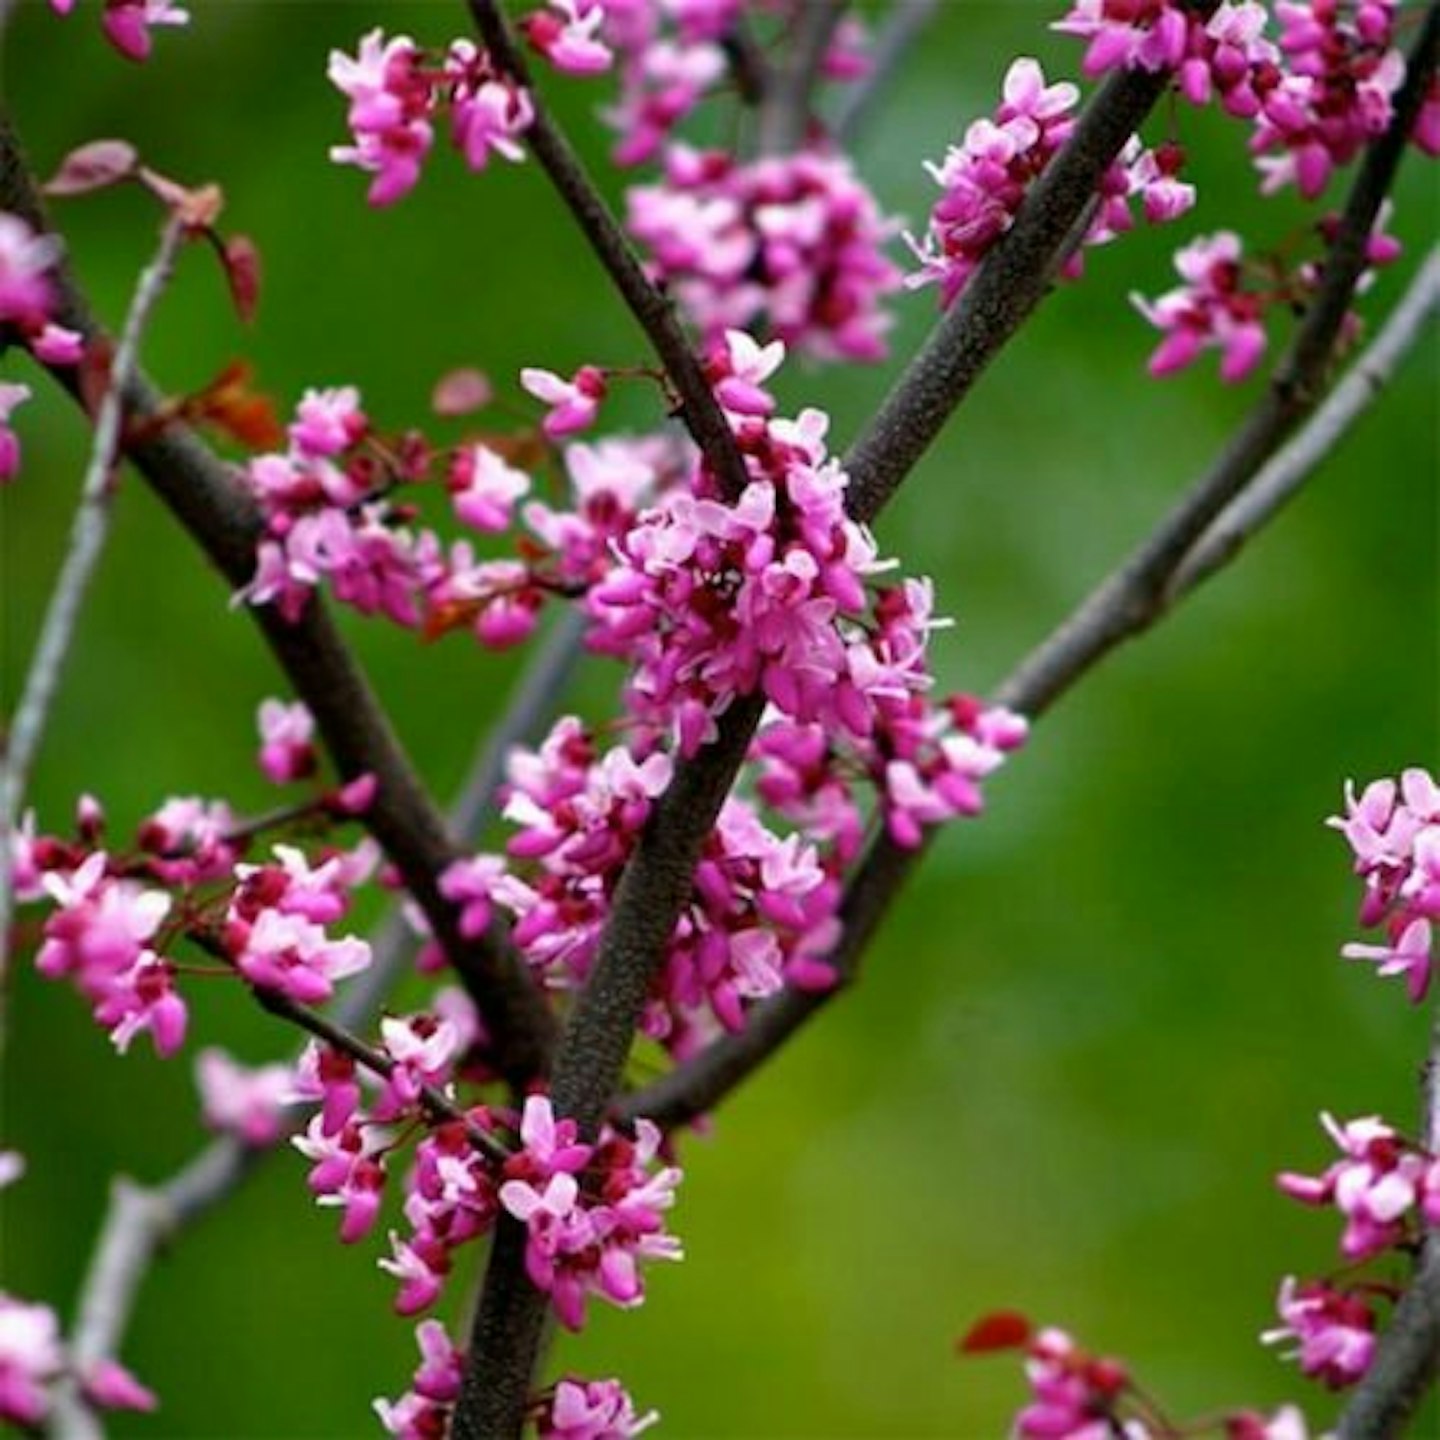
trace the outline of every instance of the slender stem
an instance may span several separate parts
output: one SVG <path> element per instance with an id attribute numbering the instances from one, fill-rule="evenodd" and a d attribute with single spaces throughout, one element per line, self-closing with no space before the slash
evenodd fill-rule
<path id="1" fill-rule="evenodd" d="M 276 990 L 252 986 L 253 996 L 264 1010 L 297 1026 L 378 1076 L 388 1079 L 398 1067 L 389 1055 L 366 1044 L 350 1031 L 333 1020 Z M 434 1120 L 461 1124 L 474 1147 L 488 1158 L 503 1163 L 510 1153 L 506 1146 L 479 1125 L 437 1087 L 427 1084 L 419 1088 L 419 1103 Z"/>
<path id="2" fill-rule="evenodd" d="M 814 92 L 833 34 L 847 8 L 846 0 L 796 0 L 791 37 L 783 65 L 775 67 L 759 113 L 759 145 L 761 154 L 785 154 L 803 145 L 810 125 Z"/>
<path id="3" fill-rule="evenodd" d="M 527 62 L 496 0 L 468 0 L 469 10 L 491 56 L 504 72 L 530 92 L 535 116 L 524 138 L 658 355 L 682 404 L 681 417 L 728 495 L 737 498 L 747 483 L 746 470 L 728 425 L 670 300 L 650 281 L 616 219 L 579 158 L 534 87 Z"/>
<path id="4" fill-rule="evenodd" d="M 459 854 L 434 803 L 414 769 L 359 664 L 339 634 L 324 604 L 313 599 L 295 624 L 284 620 L 272 606 L 251 607 L 250 613 L 300 698 L 307 704 L 336 767 L 347 781 L 369 773 L 379 782 L 375 799 L 362 820 L 385 850 L 483 1014 L 493 1041 L 492 1062 L 517 1086 L 547 1070 L 555 1023 L 547 1003 L 498 923 L 482 938 L 462 936 L 455 907 L 439 892 L 439 876 Z M 262 524 L 256 505 L 229 468 L 186 426 L 170 421 L 129 446 L 127 455 L 233 589 L 252 577 Z M 16 213 L 41 232 L 49 229 L 35 184 L 8 123 L 0 115 L 0 208 Z M 101 333 L 73 277 L 63 265 L 57 270 L 58 320 L 82 332 L 93 346 Z M 124 389 L 127 410 L 137 421 L 165 414 L 164 401 L 138 372 Z M 52 373 L 78 399 L 74 374 L 63 370 Z"/>
<path id="5" fill-rule="evenodd" d="M 141 340 L 153 310 L 169 281 L 185 232 L 182 221 L 170 216 L 165 225 L 155 255 L 141 275 L 112 360 L 107 387 L 99 405 L 92 444 L 67 548 L 26 678 L 0 766 L 0 978 L 4 975 L 8 953 L 12 896 L 13 834 L 84 602 L 108 536 L 127 387 L 136 370 Z"/>
<path id="6" fill-rule="evenodd" d="M 850 149 L 873 112 L 875 105 L 891 85 L 907 54 L 939 9 L 939 0 L 897 0 L 889 12 L 874 45 L 869 72 L 851 87 L 832 127 L 837 143 Z"/>

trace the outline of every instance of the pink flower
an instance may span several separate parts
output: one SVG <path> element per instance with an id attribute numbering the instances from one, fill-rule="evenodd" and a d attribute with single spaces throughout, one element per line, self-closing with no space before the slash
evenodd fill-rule
<path id="1" fill-rule="evenodd" d="M 385 1139 L 375 1126 L 348 1122 L 333 1136 L 325 1132 L 323 1116 L 313 1117 L 305 1133 L 294 1137 L 291 1144 L 314 1163 L 308 1177 L 309 1187 L 320 1205 L 342 1208 L 341 1242 L 353 1244 L 369 1232 L 378 1216 L 386 1174 L 382 1161 Z"/>
<path id="2" fill-rule="evenodd" d="M 273 1144 L 281 1135 L 284 1125 L 284 1109 L 293 1092 L 295 1077 L 290 1065 L 275 1063 L 253 1068 L 240 1065 L 224 1050 L 211 1046 L 197 1054 L 195 1070 L 205 1123 L 213 1130 L 234 1136 L 248 1146 L 259 1148 Z"/>
<path id="3" fill-rule="evenodd" d="M 81 1391 L 87 1401 L 99 1408 L 149 1412 L 157 1409 L 158 1401 L 154 1393 L 144 1386 L 123 1366 L 113 1359 L 102 1359 L 87 1370 L 81 1380 Z"/>
<path id="4" fill-rule="evenodd" d="M 410 1390 L 394 1403 L 379 1398 L 372 1403 L 387 1432 L 404 1440 L 431 1440 L 448 1433 L 450 1409 L 462 1389 L 464 1353 L 452 1343 L 440 1322 L 428 1319 L 417 1326 L 416 1337 L 421 1353 L 421 1362 L 413 1377 Z"/>
<path id="5" fill-rule="evenodd" d="M 505 870 L 505 861 L 497 856 L 478 855 L 469 859 L 455 861 L 440 875 L 441 894 L 461 907 L 460 928 L 463 935 L 473 938 L 483 934 L 490 923 L 492 887 Z"/>
<path id="6" fill-rule="evenodd" d="M 577 76 L 591 76 L 608 70 L 613 62 L 613 53 L 597 34 L 605 18 L 604 7 L 593 0 L 549 0 L 552 10 L 533 11 L 521 21 L 521 27 L 532 46 L 560 71 Z"/>
<path id="7" fill-rule="evenodd" d="M 478 443 L 462 447 L 453 458 L 447 480 L 455 513 L 462 522 L 482 532 L 499 533 L 509 528 L 515 503 L 530 490 L 530 479 L 525 473 L 511 466 L 490 447 Z"/>
<path id="8" fill-rule="evenodd" d="M 368 943 L 355 937 L 331 940 L 321 927 L 298 915 L 268 909 L 261 911 L 253 925 L 234 920 L 227 936 L 238 971 L 254 985 L 278 991 L 305 1004 L 322 1003 L 333 995 L 334 982 L 365 969 L 371 961 Z"/>
<path id="9" fill-rule="evenodd" d="M 420 52 L 407 35 L 387 39 L 378 27 L 363 37 L 356 57 L 332 50 L 327 71 L 330 81 L 350 99 L 348 121 L 354 137 L 354 145 L 331 147 L 330 158 L 338 164 L 352 164 L 374 175 L 368 198 L 371 205 L 382 206 L 395 202 L 416 185 L 422 165 L 434 139 L 429 119 L 434 105 L 430 82 L 421 71 Z"/>
<path id="10" fill-rule="evenodd" d="M 1073 0 L 1071 11 L 1050 28 L 1090 40 L 1083 66 L 1086 75 L 1093 77 L 1115 68 L 1155 71 L 1178 66 L 1185 53 L 1189 22 L 1183 10 L 1169 0 Z"/>
<path id="11" fill-rule="evenodd" d="M 1334 1204 L 1347 1221 L 1340 1252 L 1350 1261 L 1370 1257 L 1404 1241 L 1409 1213 L 1421 1198 L 1430 1164 L 1426 1156 L 1410 1147 L 1391 1127 L 1371 1116 L 1340 1124 L 1328 1113 L 1321 1116 L 1323 1124 L 1345 1156 L 1330 1166 L 1319 1178 L 1286 1172 L 1277 1177 L 1281 1190 L 1302 1202 L 1317 1205 Z"/>
<path id="12" fill-rule="evenodd" d="M 150 28 L 160 26 L 182 26 L 189 23 L 189 12 L 165 0 L 106 0 L 103 28 L 107 39 L 127 58 L 138 61 L 147 60 L 151 50 Z"/>
<path id="13" fill-rule="evenodd" d="M 316 460 L 337 456 L 357 443 L 367 432 L 370 424 L 360 406 L 358 390 L 353 385 L 325 390 L 307 389 L 297 407 L 296 417 L 287 431 L 295 454 L 302 459 Z"/>
<path id="14" fill-rule="evenodd" d="M 1243 288 L 1240 239 L 1233 232 L 1222 232 L 1196 240 L 1176 254 L 1175 265 L 1185 284 L 1152 302 L 1135 295 L 1131 299 L 1148 321 L 1167 334 L 1149 360 L 1150 374 L 1164 376 L 1189 365 L 1204 348 L 1214 347 L 1222 350 L 1221 379 L 1231 383 L 1240 381 L 1258 364 L 1268 341 L 1261 320 L 1263 300 Z"/>
<path id="15" fill-rule="evenodd" d="M 14 479 L 19 470 L 21 455 L 19 439 L 9 425 L 10 416 L 20 404 L 30 399 L 31 391 L 27 385 L 0 382 L 0 484 L 4 484 Z"/>
<path id="16" fill-rule="evenodd" d="M 301 701 L 288 705 L 274 699 L 266 699 L 259 708 L 257 722 L 262 743 L 258 759 L 260 770 L 273 782 L 281 784 L 301 779 L 313 774 L 318 764 L 318 758 L 313 744 L 314 722 L 308 708 Z"/>
<path id="17" fill-rule="evenodd" d="M 521 384 L 532 395 L 551 407 L 543 425 L 545 433 L 552 438 L 559 438 L 589 427 L 595 421 L 599 406 L 608 391 L 604 372 L 592 366 L 582 366 L 568 382 L 552 372 L 534 368 L 522 369 Z"/>
<path id="18" fill-rule="evenodd" d="M 49 274 L 60 255 L 60 241 L 53 235 L 36 235 L 19 216 L 0 212 L 0 323 L 14 323 L 25 329 L 38 330 L 46 324 L 53 297 Z"/>
<path id="19" fill-rule="evenodd" d="M 1376 1316 L 1369 1303 L 1353 1292 L 1339 1291 L 1319 1281 L 1299 1285 L 1293 1277 L 1287 1277 L 1282 1284 L 1277 1304 L 1283 1325 L 1265 1332 L 1260 1337 L 1266 1345 L 1294 1341 L 1297 1347 L 1285 1357 L 1298 1360 L 1303 1373 L 1336 1390 L 1355 1383 L 1366 1373 L 1374 1357 Z"/>
<path id="20" fill-rule="evenodd" d="M 0 1290 L 0 1418 L 27 1429 L 39 1426 L 49 1412 L 47 1386 L 60 1375 L 65 1363 L 56 1316 L 49 1306 L 26 1303 Z"/>
<path id="21" fill-rule="evenodd" d="M 1409 997 L 1415 1003 L 1421 1002 L 1427 993 L 1432 973 L 1432 923 L 1427 919 L 1414 919 L 1404 928 L 1392 946 L 1379 946 L 1357 943 L 1345 944 L 1341 953 L 1346 958 L 1368 960 L 1378 965 L 1378 975 L 1405 975 Z"/>
<path id="22" fill-rule="evenodd" d="M 655 1409 L 639 1416 L 630 1397 L 618 1380 L 584 1381 L 572 1377 L 560 1380 L 549 1395 L 536 1421 L 539 1440 L 622 1440 L 637 1435 L 658 1421 L 660 1415 Z"/>
<path id="23" fill-rule="evenodd" d="M 515 164 L 523 160 L 525 152 L 519 141 L 534 119 L 534 108 L 528 92 L 494 69 L 487 54 L 464 39 L 452 42 L 444 66 L 451 85 L 452 139 L 472 170 L 482 171 L 493 153 Z"/>

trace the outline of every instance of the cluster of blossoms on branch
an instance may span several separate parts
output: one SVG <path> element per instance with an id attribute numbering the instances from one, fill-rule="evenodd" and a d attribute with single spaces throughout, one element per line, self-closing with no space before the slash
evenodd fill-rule
<path id="1" fill-rule="evenodd" d="M 664 1222 L 682 1172 L 659 1162 L 661 1134 L 642 1119 L 628 1135 L 606 1128 L 593 1143 L 581 1143 L 573 1121 L 557 1121 L 544 1094 L 531 1094 L 521 1114 L 480 1104 L 462 1108 L 457 1086 L 490 1081 L 482 1020 L 464 992 L 446 987 L 426 1012 L 382 1017 L 375 1047 L 313 1041 L 297 1063 L 248 1069 L 214 1048 L 200 1052 L 196 1068 L 206 1123 L 253 1146 L 273 1144 L 286 1130 L 291 1105 L 311 1107 L 314 1115 L 294 1143 L 311 1164 L 308 1186 L 319 1203 L 341 1211 L 340 1239 L 353 1244 L 369 1234 L 382 1214 L 388 1183 L 399 1174 L 401 1226 L 390 1231 L 391 1256 L 379 1262 L 399 1283 L 394 1308 L 404 1316 L 428 1310 L 438 1299 L 458 1248 L 489 1235 L 502 1212 L 526 1225 L 528 1273 L 550 1295 L 561 1323 L 579 1329 L 590 1297 L 628 1308 L 643 1300 L 642 1264 L 682 1253 Z M 106 845 L 104 814 L 92 799 L 81 801 L 74 836 L 37 835 L 28 819 L 15 848 L 14 888 L 21 902 L 48 902 L 36 964 L 44 975 L 73 981 L 122 1052 L 143 1031 L 163 1057 L 182 1047 L 188 1018 L 181 985 L 226 974 L 244 981 L 265 1004 L 303 1008 L 330 1000 L 337 983 L 369 966 L 366 942 L 330 931 L 375 870 L 376 848 L 273 844 L 271 860 L 256 864 L 243 858 L 256 840 L 274 829 L 323 834 L 369 804 L 374 786 L 364 779 L 246 823 L 222 803 L 178 798 L 145 819 L 128 850 Z M 48 1388 L 65 1374 L 53 1314 L 0 1296 L 0 1413 L 30 1424 L 46 1412 Z M 617 1382 L 566 1380 L 544 1396 L 536 1414 L 541 1434 L 587 1438 L 638 1433 L 654 1417 L 638 1415 Z M 462 1357 L 432 1320 L 419 1333 L 424 1362 L 406 1397 L 376 1406 L 386 1428 L 405 1437 L 432 1437 L 457 1391 Z M 314 773 L 310 718 L 303 706 L 262 705 L 260 765 L 270 778 L 288 783 Z M 154 1404 L 117 1366 L 86 1380 L 86 1393 L 96 1405 Z M 181 958 L 187 940 L 205 964 Z"/>
<path id="2" fill-rule="evenodd" d="M 1344 1267 L 1334 1275 L 1306 1281 L 1286 1277 L 1277 1300 L 1282 1325 L 1262 1333 L 1265 1344 L 1285 1344 L 1304 1374 L 1337 1391 L 1355 1384 L 1371 1369 L 1381 1328 L 1380 1306 L 1399 1300 L 1405 1283 L 1360 1269 L 1381 1257 L 1414 1260 L 1427 1233 L 1440 1227 L 1440 1155 L 1373 1115 L 1341 1123 L 1328 1114 L 1321 1117 L 1341 1156 L 1318 1176 L 1284 1172 L 1277 1179 L 1282 1192 L 1310 1206 L 1335 1208 L 1344 1224 L 1338 1248 Z M 1440 915 L 1440 784 L 1418 766 L 1357 792 L 1347 785 L 1345 813 L 1327 822 L 1342 832 L 1355 854 L 1355 868 L 1367 886 L 1361 920 L 1388 930 L 1392 948 L 1347 944 L 1345 956 L 1381 962 L 1381 973 L 1405 973 L 1413 1001 L 1424 998 L 1430 975 L 1430 923 Z M 1017 1312 L 1003 1311 L 984 1316 L 959 1343 L 963 1353 L 1022 1350 L 1032 1399 L 1017 1415 L 1013 1434 L 1026 1440 L 1101 1440 L 1120 1434 L 1128 1440 L 1160 1440 L 1197 1433 L 1197 1426 L 1174 1424 L 1134 1383 L 1124 1363 L 1083 1351 L 1065 1332 L 1052 1328 L 1037 1330 Z M 1306 1428 L 1300 1412 L 1287 1405 L 1269 1419 L 1250 1410 L 1225 1415 L 1211 1425 L 1229 1440 L 1305 1440 Z"/>

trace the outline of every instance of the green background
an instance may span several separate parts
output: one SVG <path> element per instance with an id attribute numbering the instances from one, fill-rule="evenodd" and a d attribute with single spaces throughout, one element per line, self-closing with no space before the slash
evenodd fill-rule
<path id="1" fill-rule="evenodd" d="M 557 1347 L 556 1363 L 589 1375 L 619 1374 L 676 1436 L 999 1436 L 1023 1391 L 1013 1362 L 955 1359 L 952 1339 L 988 1308 L 1015 1306 L 1126 1357 L 1176 1414 L 1295 1397 L 1319 1423 L 1331 1402 L 1257 1343 L 1281 1276 L 1333 1265 L 1336 1224 L 1279 1197 L 1271 1175 L 1328 1161 L 1316 1111 L 1412 1118 L 1425 1021 L 1399 989 L 1334 958 L 1356 927 L 1346 848 L 1323 824 L 1343 781 L 1432 760 L 1436 729 L 1436 350 L 1433 331 L 1391 393 L 1238 566 L 1064 702 L 992 790 L 989 815 L 945 834 L 872 951 L 862 983 L 683 1150 L 688 1175 L 674 1219 L 689 1258 L 651 1273 L 649 1303 L 633 1315 L 598 1308 L 590 1331 Z M 259 323 L 241 331 L 206 256 L 190 254 L 145 348 L 155 377 L 181 391 L 243 354 L 284 409 L 310 384 L 357 383 L 381 426 L 420 424 L 437 374 L 473 362 L 507 383 L 520 366 L 644 359 L 641 341 L 532 164 L 472 177 L 442 143 L 417 193 L 387 213 L 365 208 L 362 177 L 325 160 L 343 134 L 342 103 L 324 80 L 325 54 L 379 23 L 440 43 L 465 29 L 460 4 L 196 3 L 192 29 L 161 34 L 150 66 L 130 67 L 105 47 L 89 0 L 66 22 L 27 2 L 6 39 L 4 99 L 42 172 L 80 141 L 121 134 L 172 175 L 224 183 L 228 225 L 257 238 L 267 271 Z M 1091 255 L 1088 281 L 1057 296 L 987 376 L 879 527 L 884 547 L 938 582 L 943 609 L 960 621 L 934 648 L 945 685 L 984 691 L 1061 616 L 1206 464 L 1259 387 L 1221 388 L 1210 360 L 1162 385 L 1142 372 L 1152 337 L 1124 297 L 1169 288 L 1169 250 L 1195 233 L 1233 225 L 1261 246 L 1283 239 L 1300 212 L 1256 197 L 1237 129 L 1183 112 L 1203 206 L 1178 227 Z M 403 1390 L 415 1353 L 370 1245 L 342 1252 L 332 1216 L 307 1202 L 299 1157 L 281 1155 L 225 1210 L 182 1237 L 148 1281 L 123 1356 L 163 1397 L 157 1417 L 114 1421 L 116 1435 L 325 1437 L 375 1434 L 369 1398 Z M 252 766 L 254 708 L 278 678 L 254 631 L 158 504 L 130 478 L 34 781 L 42 824 L 62 829 L 81 790 L 102 796 L 120 836 L 168 793 L 224 794 L 253 809 L 271 798 Z M 25 961 L 14 978 L 5 1081 L 5 1139 L 30 1157 L 29 1176 L 5 1198 L 4 1285 L 69 1310 L 114 1172 L 161 1179 L 201 1142 L 188 1060 L 116 1059 L 72 992 L 39 983 Z M 884 204 L 919 225 L 934 192 L 919 166 L 992 105 L 1009 56 L 1030 52 L 1073 72 L 1078 50 L 1043 29 L 1059 6 L 947 4 L 858 156 Z M 58 560 L 86 448 L 77 416 L 14 356 L 3 371 L 41 392 L 19 417 L 27 466 L 3 497 L 4 695 L 11 706 Z M 436 646 L 344 617 L 416 759 L 442 795 L 454 785 L 516 669 L 457 637 Z M 138 192 L 67 202 L 57 217 L 100 312 L 116 324 L 158 221 Z M 854 435 L 896 366 L 840 372 L 791 367 L 785 398 L 831 409 L 839 443 Z M 230 989 L 197 997 L 193 1044 L 221 1042 L 256 1063 L 293 1042 Z M 1437 220 L 1433 173 L 1411 158 L 1396 213 L 1410 252 L 1366 303 L 1377 314 L 1393 300 Z M 593 86 L 548 85 L 614 195 Z M 909 352 L 933 319 L 933 291 L 898 299 L 897 355 Z M 615 676 L 598 666 L 584 683 L 601 704 Z"/>

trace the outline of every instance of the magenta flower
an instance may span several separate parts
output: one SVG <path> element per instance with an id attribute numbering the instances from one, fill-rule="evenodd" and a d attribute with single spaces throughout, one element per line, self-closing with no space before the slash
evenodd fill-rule
<path id="1" fill-rule="evenodd" d="M 153 46 L 149 30 L 153 27 L 170 27 L 187 25 L 190 18 L 188 11 L 165 0 L 106 0 L 103 27 L 107 39 L 127 58 L 137 61 L 147 60 Z"/>
<path id="2" fill-rule="evenodd" d="M 453 1344 L 440 1322 L 428 1319 L 417 1326 L 416 1337 L 421 1353 L 421 1362 L 412 1379 L 410 1390 L 396 1402 L 378 1399 L 372 1403 L 387 1432 L 404 1440 L 431 1440 L 448 1433 L 450 1408 L 459 1395 L 463 1376 L 464 1353 Z"/>
<path id="3" fill-rule="evenodd" d="M 314 721 L 307 707 L 301 701 L 288 705 L 274 699 L 266 699 L 259 708 L 257 721 L 261 742 L 258 761 L 261 771 L 273 782 L 280 784 L 301 779 L 313 774 L 319 762 L 313 743 Z"/>
<path id="4" fill-rule="evenodd" d="M 374 176 L 367 199 L 376 207 L 391 204 L 412 189 L 419 179 L 422 163 L 434 140 L 430 118 L 434 105 L 431 83 L 422 71 L 420 51 L 407 35 L 387 39 L 378 27 L 362 38 L 356 57 L 332 50 L 327 71 L 330 81 L 350 99 L 348 118 L 354 145 L 331 147 L 330 158 L 338 164 L 352 164 Z"/>
<path id="5" fill-rule="evenodd" d="M 323 390 L 307 389 L 298 405 L 295 418 L 287 431 L 295 455 L 306 460 L 320 460 L 335 457 L 357 443 L 368 432 L 369 422 L 360 407 L 359 392 L 354 386 Z"/>
<path id="6" fill-rule="evenodd" d="M 1374 1357 L 1376 1316 L 1370 1305 L 1353 1292 L 1338 1291 L 1319 1281 L 1299 1285 L 1292 1276 L 1283 1281 L 1277 1303 L 1283 1325 L 1261 1334 L 1263 1344 L 1295 1342 L 1295 1348 L 1284 1357 L 1298 1360 L 1302 1372 L 1335 1390 L 1354 1384 L 1366 1373 Z"/>
<path id="7" fill-rule="evenodd" d="M 0 1418 L 25 1429 L 39 1426 L 49 1411 L 47 1388 L 60 1374 L 65 1364 L 58 1321 L 51 1307 L 39 1304 L 28 1304 L 0 1290 Z"/>
<path id="8" fill-rule="evenodd" d="M 323 1003 L 333 995 L 334 982 L 365 969 L 371 961 L 368 943 L 353 936 L 333 941 L 322 928 L 299 915 L 268 909 L 261 911 L 252 926 L 234 920 L 227 935 L 238 971 L 254 985 L 274 990 L 307 1004 Z"/>
<path id="9" fill-rule="evenodd" d="M 223 1049 L 208 1046 L 196 1056 L 195 1073 L 206 1125 L 217 1132 L 234 1136 L 249 1147 L 266 1147 L 278 1140 L 283 1130 L 285 1106 L 294 1092 L 295 1076 L 291 1066 L 277 1062 L 254 1068 L 240 1065 Z"/>
<path id="10" fill-rule="evenodd" d="M 464 523 L 482 532 L 499 533 L 509 528 L 512 522 L 514 505 L 530 490 L 530 479 L 525 473 L 511 466 L 491 448 L 479 443 L 459 448 L 451 463 L 447 483 L 456 515 Z"/>
<path id="11" fill-rule="evenodd" d="M 39 330 L 46 324 L 53 295 L 49 274 L 60 255 L 60 241 L 54 235 L 36 235 L 24 221 L 17 216 L 0 211 L 0 323 L 15 324 L 27 330 Z"/>
<path id="12" fill-rule="evenodd" d="M 618 1380 L 584 1381 L 573 1377 L 560 1380 L 548 1396 L 536 1422 L 539 1440 L 626 1440 L 643 1432 L 661 1418 L 655 1409 L 638 1415 L 632 1400 Z"/>
<path id="13" fill-rule="evenodd" d="M 1231 384 L 1242 380 L 1258 364 L 1268 342 L 1261 318 L 1264 301 L 1244 288 L 1240 238 L 1230 231 L 1197 239 L 1175 255 L 1175 267 L 1186 284 L 1151 302 L 1135 294 L 1131 299 L 1147 320 L 1165 333 L 1165 338 L 1149 359 L 1150 374 L 1163 377 L 1189 365 L 1203 349 L 1213 347 L 1222 350 L 1220 377 Z"/>
<path id="14" fill-rule="evenodd" d="M 608 70 L 614 61 L 613 53 L 598 35 L 605 18 L 604 6 L 591 0 L 549 0 L 552 9 L 533 11 L 520 22 L 529 43 L 558 70 L 574 76 L 591 76 Z"/>
<path id="15" fill-rule="evenodd" d="M 451 43 L 444 67 L 451 86 L 452 139 L 473 171 L 484 170 L 492 152 L 515 164 L 523 160 L 525 151 L 519 141 L 534 119 L 534 108 L 528 92 L 495 69 L 486 53 L 464 38 Z"/>
<path id="16" fill-rule="evenodd" d="M 582 366 L 568 382 L 550 371 L 534 368 L 522 369 L 521 384 L 532 395 L 550 407 L 550 412 L 543 423 L 544 432 L 552 438 L 558 438 L 588 428 L 596 419 L 599 406 L 607 394 L 607 382 L 603 372 L 592 366 Z"/>
<path id="17" fill-rule="evenodd" d="M 19 440 L 9 423 L 12 414 L 17 407 L 31 397 L 31 390 L 27 385 L 0 382 L 0 486 L 15 478 L 19 471 L 21 456 Z"/>
<path id="18" fill-rule="evenodd" d="M 1184 57 L 1190 22 L 1182 8 L 1170 0 L 1075 0 L 1065 17 L 1050 27 L 1090 41 L 1083 63 L 1085 75 L 1093 77 L 1116 68 L 1153 71 L 1176 68 Z"/>
<path id="19" fill-rule="evenodd" d="M 319 1205 L 343 1209 L 340 1237 L 343 1243 L 354 1243 L 368 1234 L 378 1216 L 386 1174 L 382 1159 L 386 1137 L 374 1126 L 348 1122 L 334 1136 L 325 1133 L 323 1116 L 313 1117 L 305 1133 L 294 1137 L 291 1144 L 313 1163 L 307 1182 Z"/>
<path id="20" fill-rule="evenodd" d="M 1398 939 L 1389 947 L 1350 942 L 1341 948 L 1344 958 L 1367 960 L 1377 964 L 1380 976 L 1404 975 L 1410 1000 L 1418 1004 L 1426 997 L 1432 974 L 1432 923 L 1427 919 L 1414 919 L 1399 932 Z"/>

